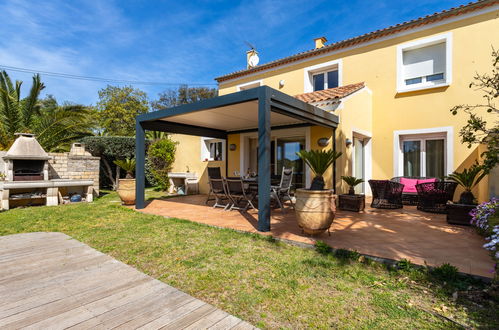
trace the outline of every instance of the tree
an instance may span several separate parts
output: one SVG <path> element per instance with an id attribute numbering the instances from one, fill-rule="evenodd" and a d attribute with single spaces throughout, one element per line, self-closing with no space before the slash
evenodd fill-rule
<path id="1" fill-rule="evenodd" d="M 171 170 L 172 167 L 175 160 L 175 155 L 177 143 L 169 138 L 165 138 L 152 142 L 148 149 L 147 158 L 148 162 L 150 166 L 151 173 L 155 180 L 155 183 L 159 189 L 166 191 L 170 185 L 168 174 Z"/>
<path id="2" fill-rule="evenodd" d="M 87 150 L 94 156 L 100 157 L 101 171 L 104 180 L 101 181 L 102 186 L 106 186 L 107 181 L 111 185 L 112 189 L 116 190 L 118 184 L 118 180 L 121 176 L 120 167 L 114 165 L 114 161 L 120 159 L 124 159 L 128 158 L 131 159 L 135 157 L 135 137 L 113 136 L 91 136 L 83 139 L 82 141 L 85 145 Z"/>
<path id="3" fill-rule="evenodd" d="M 6 71 L 0 72 L 0 114 L 1 118 L 0 129 L 0 134 L 2 139 L 0 142 L 2 148 L 6 148 L 11 144 L 14 139 L 14 134 L 18 132 L 28 132 L 34 116 L 39 114 L 40 108 L 38 100 L 40 93 L 45 87 L 38 74 L 33 76 L 33 81 L 29 95 L 25 98 L 21 100 L 21 91 L 22 81 L 16 81 L 14 85 Z"/>
<path id="4" fill-rule="evenodd" d="M 149 105 L 146 93 L 130 86 L 118 87 L 109 85 L 98 92 L 99 96 L 99 100 L 96 107 L 98 115 L 99 125 L 105 135 L 124 136 L 131 136 L 135 134 L 135 117 L 140 114 L 147 113 L 149 109 Z"/>
<path id="5" fill-rule="evenodd" d="M 172 89 L 163 91 L 159 95 L 159 99 L 154 101 L 151 103 L 152 109 L 157 110 L 162 110 L 166 109 L 183 104 L 186 104 L 200 101 L 201 100 L 212 98 L 217 96 L 218 92 L 216 88 L 198 87 L 188 87 L 188 85 L 180 85 L 178 89 Z"/>
<path id="6" fill-rule="evenodd" d="M 61 105 L 59 105 L 54 97 L 50 95 L 45 99 L 41 100 L 40 105 L 40 113 L 34 118 L 32 126 L 39 142 L 46 151 L 53 152 L 59 152 L 69 150 L 71 143 L 81 140 L 84 137 L 92 135 L 95 127 L 94 112 L 91 107 L 66 102 Z"/>
<path id="7" fill-rule="evenodd" d="M 485 102 L 481 104 L 471 105 L 457 105 L 450 110 L 453 115 L 457 115 L 461 111 L 466 113 L 468 117 L 466 125 L 462 127 L 459 134 L 462 142 L 470 148 L 474 145 L 479 144 L 486 144 L 487 150 L 481 155 L 484 159 L 483 169 L 487 172 L 496 166 L 499 162 L 499 120 L 498 122 L 499 108 L 494 104 L 499 96 L 499 51 L 492 49 L 492 55 L 493 59 L 492 62 L 493 66 L 491 74 L 475 74 L 474 78 L 474 82 L 470 83 L 469 87 L 484 92 L 483 98 Z M 484 112 L 496 115 L 494 119 L 488 122 L 478 112 Z"/>
<path id="8" fill-rule="evenodd" d="M 22 82 L 17 80 L 14 86 L 7 72 L 1 71 L 0 76 L 0 149 L 8 149 L 15 138 L 14 133 L 21 132 L 27 132 L 35 134 L 42 147 L 47 151 L 51 152 L 68 150 L 71 143 L 87 135 L 91 135 L 93 124 L 91 118 L 91 111 L 88 107 L 67 103 L 59 106 L 54 97 L 50 96 L 43 100 L 39 99 L 40 93 L 45 87 L 38 74 L 33 76 L 33 82 L 28 97 L 21 98 L 21 90 Z"/>

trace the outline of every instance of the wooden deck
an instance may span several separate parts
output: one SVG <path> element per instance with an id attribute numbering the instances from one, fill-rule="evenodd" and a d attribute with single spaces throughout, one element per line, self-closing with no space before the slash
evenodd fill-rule
<path id="1" fill-rule="evenodd" d="M 5 329 L 29 328 L 36 329 L 108 329 L 112 328 L 131 329 L 141 328 L 146 329 L 254 329 L 250 324 L 174 288 L 104 254 L 62 233 L 29 233 L 0 237 L 0 328 Z"/>

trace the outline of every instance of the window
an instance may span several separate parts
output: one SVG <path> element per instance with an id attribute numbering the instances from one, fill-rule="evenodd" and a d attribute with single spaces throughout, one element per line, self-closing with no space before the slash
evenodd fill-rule
<path id="1" fill-rule="evenodd" d="M 398 84 L 397 88 L 399 92 L 409 91 L 444 86 L 450 84 L 451 78 L 451 43 L 450 34 L 446 34 L 405 44 L 398 47 Z"/>
<path id="2" fill-rule="evenodd" d="M 402 158 L 403 168 L 402 176 L 433 177 L 442 178 L 446 173 L 446 153 L 445 148 L 446 144 L 445 137 L 436 135 L 432 136 L 413 136 L 410 135 L 401 137 Z"/>
<path id="3" fill-rule="evenodd" d="M 334 60 L 322 63 L 308 67 L 304 68 L 304 91 L 305 93 L 327 89 L 333 88 L 341 86 L 342 82 L 342 59 L 338 60 Z"/>
<path id="4" fill-rule="evenodd" d="M 316 74 L 313 74 L 313 91 L 317 91 L 332 88 L 338 87 L 338 70 L 331 70 L 333 71 L 324 72 Z"/>
<path id="5" fill-rule="evenodd" d="M 254 81 L 247 83 L 241 84 L 236 86 L 237 91 L 246 90 L 258 87 L 262 85 L 262 80 L 257 80 L 259 81 Z"/>
<path id="6" fill-rule="evenodd" d="M 223 152 L 222 147 L 222 142 L 210 142 L 209 145 L 210 156 L 210 160 L 219 161 L 223 160 L 222 159 Z"/>
<path id="7" fill-rule="evenodd" d="M 209 138 L 201 138 L 201 161 L 223 161 L 225 158 L 225 140 Z"/>

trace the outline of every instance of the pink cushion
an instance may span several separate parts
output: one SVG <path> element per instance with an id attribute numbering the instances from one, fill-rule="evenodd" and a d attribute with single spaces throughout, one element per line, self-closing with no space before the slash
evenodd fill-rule
<path id="1" fill-rule="evenodd" d="M 417 179 L 401 178 L 400 179 L 400 183 L 404 185 L 403 192 L 408 193 L 415 193 L 417 192 L 416 187 L 415 187 L 418 182 L 418 180 Z"/>
<path id="2" fill-rule="evenodd" d="M 430 179 L 423 179 L 417 180 L 418 182 L 418 184 L 423 183 L 425 183 L 436 182 L 436 178 L 432 178 Z"/>

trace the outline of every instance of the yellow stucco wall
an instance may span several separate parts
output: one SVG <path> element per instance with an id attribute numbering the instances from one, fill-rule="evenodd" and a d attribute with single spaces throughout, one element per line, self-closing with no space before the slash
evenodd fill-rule
<path id="1" fill-rule="evenodd" d="M 349 187 L 341 182 L 341 176 L 349 176 L 353 175 L 353 167 L 352 158 L 353 146 L 346 146 L 346 138 L 353 142 L 354 132 L 361 135 L 368 137 L 372 136 L 372 93 L 367 87 L 357 92 L 344 100 L 343 108 L 337 109 L 334 113 L 340 116 L 340 123 L 337 129 L 336 140 L 336 150 L 342 152 L 342 155 L 337 162 L 337 183 L 336 188 L 339 193 L 346 193 Z"/>
<path id="2" fill-rule="evenodd" d="M 499 43 L 496 31 L 499 31 L 499 11 L 468 18 L 364 46 L 274 69 L 270 71 L 226 82 L 220 83 L 220 95 L 236 92 L 236 85 L 262 79 L 264 84 L 291 95 L 304 93 L 304 68 L 329 61 L 342 59 L 342 85 L 364 81 L 372 93 L 372 97 L 358 97 L 346 100 L 343 109 L 337 110 L 341 122 L 338 132 L 338 145 L 346 156 L 342 158 L 338 167 L 345 173 L 352 169 L 348 161 L 351 151 L 343 148 L 345 138 L 351 136 L 352 128 L 363 128 L 372 133 L 372 177 L 379 180 L 394 177 L 394 131 L 453 126 L 452 142 L 453 146 L 453 168 L 460 169 L 470 156 L 477 158 L 473 152 L 460 142 L 459 130 L 465 123 L 467 117 L 463 114 L 452 116 L 449 111 L 454 105 L 467 103 L 473 104 L 482 102 L 482 93 L 467 88 L 476 72 L 485 73 L 491 71 L 491 51 L 493 45 L 497 50 Z M 448 32 L 452 34 L 452 82 L 450 86 L 407 93 L 397 93 L 397 45 Z M 285 80 L 285 87 L 279 88 L 279 80 Z M 487 195 L 480 190 L 478 194 L 482 200 Z M 316 142 L 315 135 L 310 141 Z M 372 116 L 365 115 L 371 111 Z M 343 174 L 339 172 L 338 177 Z"/>
<path id="3" fill-rule="evenodd" d="M 236 150 L 230 151 L 232 150 L 228 149 L 228 174 L 229 176 L 233 176 L 234 171 L 240 171 L 240 153 L 241 149 L 240 140 L 240 134 L 229 134 L 228 136 L 227 145 L 229 146 L 232 144 L 236 145 Z"/>
<path id="4" fill-rule="evenodd" d="M 332 138 L 333 134 L 333 130 L 328 128 L 317 126 L 311 126 L 310 129 L 310 148 L 313 150 L 331 150 L 333 146 L 333 140 Z M 324 175 L 324 180 L 326 184 L 326 188 L 329 189 L 334 188 L 332 187 L 333 179 L 333 171 L 331 166 Z M 318 140 L 321 138 L 329 138 L 329 142 L 326 147 L 322 147 L 318 145 Z M 313 173 L 307 168 L 310 172 L 310 178 L 313 179 Z"/>
<path id="5" fill-rule="evenodd" d="M 186 172 L 188 167 L 190 172 L 195 172 L 199 179 L 199 192 L 206 195 L 209 191 L 207 169 L 208 166 L 213 167 L 220 167 L 221 169 L 222 175 L 225 175 L 225 161 L 205 161 L 201 159 L 201 138 L 197 136 L 193 136 L 178 134 L 171 134 L 171 139 L 178 142 L 174 165 L 173 164 L 172 172 Z"/>

